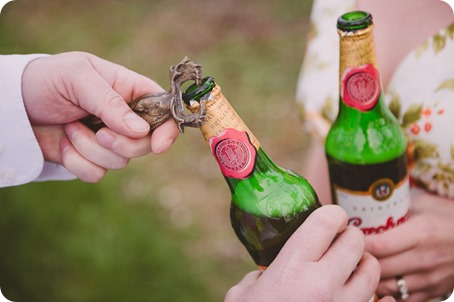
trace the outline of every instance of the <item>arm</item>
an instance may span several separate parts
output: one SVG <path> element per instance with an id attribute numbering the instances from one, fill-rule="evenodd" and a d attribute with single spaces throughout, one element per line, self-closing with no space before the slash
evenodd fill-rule
<path id="1" fill-rule="evenodd" d="M 13 153 L 0 159 L 17 175 L 20 175 L 21 180 L 2 184 L 2 186 L 17 185 L 35 180 L 62 179 L 71 173 L 86 182 L 98 182 L 109 169 L 120 169 L 126 166 L 130 158 L 141 156 L 150 152 L 159 153 L 165 152 L 177 137 L 178 131 L 173 121 L 168 121 L 149 134 L 149 125 L 132 111 L 126 103 L 143 94 L 162 91 L 162 88 L 153 81 L 116 64 L 106 61 L 88 53 L 71 52 L 48 56 L 34 56 L 20 65 L 10 61 L 14 57 L 2 56 L 2 63 L 7 66 L 15 66 L 15 73 L 4 74 L 13 85 L 4 84 L 1 89 L 7 92 L 2 95 L 1 106 L 9 109 L 7 114 L 3 109 L 10 122 L 1 124 L 2 133 L 9 134 L 4 139 Z M 107 126 L 95 134 L 78 120 L 90 114 L 100 117 Z M 27 136 L 18 135 L 14 122 L 16 119 L 27 125 Z M 11 106 L 21 108 L 21 110 L 10 109 Z M 25 143 L 32 145 L 26 148 L 22 147 Z M 25 157 L 34 155 L 29 161 Z M 18 169 L 22 163 L 25 169 Z"/>
<path id="2" fill-rule="evenodd" d="M 23 184 L 34 180 L 38 178 L 44 169 L 44 159 L 38 143 L 34 135 L 33 130 L 28 118 L 22 98 L 21 91 L 21 80 L 23 71 L 29 62 L 35 59 L 42 57 L 44 55 L 2 55 L 0 58 L 0 187 L 10 186 Z M 72 175 L 54 165 L 46 165 L 46 171 L 49 176 L 55 173 L 59 174 L 63 178 L 74 178 Z"/>

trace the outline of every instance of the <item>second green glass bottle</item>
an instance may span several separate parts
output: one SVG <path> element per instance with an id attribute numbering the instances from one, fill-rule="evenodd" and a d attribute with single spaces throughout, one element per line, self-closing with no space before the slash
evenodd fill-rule
<path id="1" fill-rule="evenodd" d="M 381 82 L 376 59 L 372 17 L 370 13 L 359 11 L 345 13 L 338 19 L 337 26 L 340 39 L 340 78 L 339 113 L 326 138 L 325 149 L 328 162 L 333 202 L 343 207 L 349 215 L 350 224 L 359 227 L 366 235 L 384 232 L 406 221 L 410 213 L 409 181 L 406 156 L 407 140 L 401 127 L 384 102 Z"/>

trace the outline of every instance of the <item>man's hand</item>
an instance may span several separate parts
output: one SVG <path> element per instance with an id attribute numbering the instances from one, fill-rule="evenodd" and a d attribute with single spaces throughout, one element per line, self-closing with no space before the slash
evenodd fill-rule
<path id="1" fill-rule="evenodd" d="M 135 114 L 129 107 L 127 103 L 138 97 L 148 93 L 154 93 L 164 91 L 155 82 L 124 67 L 107 61 L 90 54 L 81 52 L 70 52 L 37 59 L 29 63 L 23 75 L 22 93 L 26 110 L 45 159 L 62 165 L 85 182 L 98 182 L 109 169 L 120 169 L 126 166 L 130 158 L 144 155 L 150 152 L 159 153 L 165 152 L 172 144 L 179 133 L 174 122 L 169 120 L 149 134 L 150 127 L 148 123 Z M 99 117 L 107 127 L 101 129 L 95 134 L 79 121 L 90 114 Z"/>
<path id="2" fill-rule="evenodd" d="M 347 216 L 344 210 L 334 205 L 326 205 L 314 211 L 298 230 L 292 235 L 272 264 L 262 273 L 258 271 L 248 273 L 240 283 L 230 289 L 225 299 L 226 302 L 245 301 L 256 301 L 267 302 L 276 301 L 297 302 L 305 301 L 368 302 L 372 297 L 380 278 L 380 268 L 377 260 L 372 255 L 364 253 L 364 236 L 359 229 L 352 227 L 347 227 Z M 379 302 L 394 301 L 392 297 L 387 297 Z"/>

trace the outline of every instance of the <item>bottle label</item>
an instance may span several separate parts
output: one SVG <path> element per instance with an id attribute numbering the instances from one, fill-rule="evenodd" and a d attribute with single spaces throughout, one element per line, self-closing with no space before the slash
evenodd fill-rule
<path id="1" fill-rule="evenodd" d="M 209 143 L 213 155 L 217 161 L 223 175 L 230 178 L 244 179 L 249 177 L 254 172 L 256 160 L 257 151 L 251 141 L 247 132 L 229 128 L 225 129 L 219 134 L 210 138 Z"/>
<path id="2" fill-rule="evenodd" d="M 336 186 L 334 189 L 336 196 L 337 202 L 341 207 L 345 209 L 349 217 L 349 224 L 360 228 L 365 235 L 381 233 L 398 225 L 406 221 L 409 218 L 410 210 L 409 180 L 407 176 L 401 183 L 395 185 L 392 180 L 385 178 L 374 182 L 366 192 L 356 191 L 352 191 Z"/>
<path id="3" fill-rule="evenodd" d="M 345 69 L 341 79 L 342 83 L 341 92 L 341 97 L 345 104 L 361 111 L 367 111 L 373 108 L 377 102 L 381 91 L 379 73 L 377 69 L 372 64 L 365 64 L 358 67 L 350 67 Z"/>
<path id="4" fill-rule="evenodd" d="M 257 151 L 260 147 L 260 144 L 248 127 L 245 124 L 221 92 L 220 86 L 216 85 L 213 89 L 206 103 L 206 118 L 204 123 L 200 128 L 202 134 L 208 144 L 211 138 L 219 135 L 223 131 L 228 128 L 230 128 L 246 132 L 250 140 Z M 189 106 L 188 108 L 193 112 L 197 111 L 199 107 L 193 107 Z"/>

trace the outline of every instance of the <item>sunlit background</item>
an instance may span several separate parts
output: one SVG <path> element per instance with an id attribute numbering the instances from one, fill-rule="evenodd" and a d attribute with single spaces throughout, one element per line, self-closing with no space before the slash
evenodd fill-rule
<path id="1" fill-rule="evenodd" d="M 230 192 L 198 129 L 187 128 L 168 153 L 158 156 L 152 154 L 132 160 L 127 168 L 121 171 L 111 171 L 99 184 L 86 184 L 79 181 L 36 183 L 0 190 L 0 289 L 8 299 L 17 302 L 53 301 L 62 302 L 85 301 L 221 301 L 229 288 L 241 280 L 245 273 L 255 269 L 253 262 L 235 237 L 229 221 Z M 295 101 L 296 83 L 304 52 L 311 1 L 275 0 L 166 1 L 125 0 L 15 0 L 4 7 L 0 16 L 0 53 L 56 53 L 74 50 L 86 51 L 127 67 L 152 78 L 167 90 L 168 86 L 168 69 L 186 55 L 203 65 L 204 74 L 214 76 L 228 99 L 276 163 L 303 174 L 302 163 L 309 140 L 302 127 Z"/>

